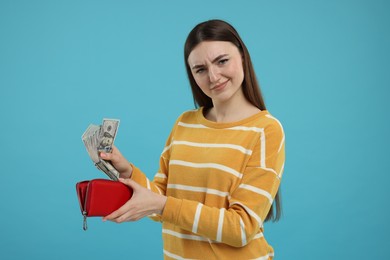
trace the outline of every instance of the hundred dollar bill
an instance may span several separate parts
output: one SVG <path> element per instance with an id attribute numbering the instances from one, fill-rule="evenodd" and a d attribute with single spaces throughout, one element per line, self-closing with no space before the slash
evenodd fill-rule
<path id="1" fill-rule="evenodd" d="M 119 124 L 119 120 L 113 119 L 103 119 L 103 123 L 100 130 L 100 134 L 99 139 L 100 143 L 99 144 L 98 151 L 103 152 L 110 153 L 112 150 L 112 145 L 114 142 Z"/>
<path id="2" fill-rule="evenodd" d="M 94 125 L 91 124 L 84 133 L 82 137 L 85 146 L 90 157 L 95 163 L 99 162 L 99 156 L 98 151 L 96 148 L 99 141 L 98 140 L 98 135 L 100 131 L 100 126 Z"/>
<path id="3" fill-rule="evenodd" d="M 117 132 L 119 124 L 119 120 L 115 119 L 103 119 L 102 125 L 96 125 L 90 124 L 82 136 L 82 140 L 90 157 L 94 163 L 97 168 L 105 173 L 109 178 L 114 180 L 118 180 L 119 176 L 119 172 L 115 169 L 111 162 L 103 160 L 100 156 L 100 152 L 111 153 L 112 151 L 112 146 L 116 137 Z"/>

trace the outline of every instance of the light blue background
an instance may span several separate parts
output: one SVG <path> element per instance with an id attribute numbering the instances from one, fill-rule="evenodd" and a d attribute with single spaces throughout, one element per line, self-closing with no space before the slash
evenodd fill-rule
<path id="1" fill-rule="evenodd" d="M 220 18 L 231 22 L 240 33 L 250 51 L 270 112 L 285 125 L 287 157 L 282 188 L 285 217 L 277 224 L 266 224 L 266 236 L 276 251 L 276 259 L 384 259 L 390 257 L 389 190 L 390 172 L 385 162 L 389 154 L 389 121 L 388 108 L 390 73 L 390 5 L 388 1 L 302 1 L 81 1 L 34 1 L 0 0 L 0 144 L 1 178 L 0 259 L 162 259 L 161 225 L 148 219 L 126 224 L 102 223 L 100 218 L 89 218 L 89 230 L 84 233 L 75 188 L 76 182 L 105 176 L 92 165 L 81 140 L 81 135 L 90 123 L 100 124 L 103 117 L 121 118 L 121 122 L 116 143 L 126 157 L 140 167 L 152 178 L 158 167 L 158 159 L 172 125 L 180 112 L 194 108 L 184 68 L 182 53 L 186 36 L 195 24 L 211 18 Z"/>

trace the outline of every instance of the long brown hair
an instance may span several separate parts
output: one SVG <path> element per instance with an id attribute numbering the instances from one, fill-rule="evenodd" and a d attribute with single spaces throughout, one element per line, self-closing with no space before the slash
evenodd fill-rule
<path id="1" fill-rule="evenodd" d="M 242 87 L 245 98 L 253 105 L 262 110 L 267 110 L 261 93 L 259 84 L 256 77 L 251 60 L 250 55 L 246 47 L 238 33 L 229 23 L 221 20 L 209 20 L 196 25 L 189 34 L 186 40 L 184 48 L 184 59 L 188 77 L 190 84 L 193 96 L 195 107 L 203 107 L 206 109 L 213 107 L 212 100 L 198 87 L 192 74 L 191 69 L 188 63 L 188 58 L 193 49 L 200 43 L 204 41 L 224 41 L 233 43 L 239 50 L 242 56 L 243 61 L 244 77 Z M 275 221 L 279 220 L 282 212 L 280 191 L 278 191 L 270 210 L 265 220 L 266 221 L 270 220 Z"/>

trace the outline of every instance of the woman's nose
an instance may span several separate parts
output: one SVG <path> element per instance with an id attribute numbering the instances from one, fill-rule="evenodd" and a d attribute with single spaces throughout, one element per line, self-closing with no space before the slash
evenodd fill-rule
<path id="1" fill-rule="evenodd" d="M 210 82 L 217 82 L 219 80 L 220 76 L 219 70 L 218 69 L 214 67 L 210 67 L 208 73 L 209 71 L 209 76 Z"/>

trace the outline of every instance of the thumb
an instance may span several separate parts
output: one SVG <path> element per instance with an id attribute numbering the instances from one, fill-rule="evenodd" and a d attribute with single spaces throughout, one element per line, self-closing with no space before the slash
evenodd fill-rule
<path id="1" fill-rule="evenodd" d="M 126 179 L 122 178 L 117 179 L 124 184 L 128 186 L 134 190 L 135 190 L 141 186 L 136 182 L 129 178 Z"/>
<path id="2" fill-rule="evenodd" d="M 100 152 L 100 157 L 105 160 L 112 160 L 112 155 L 113 154 L 109 153 Z"/>

